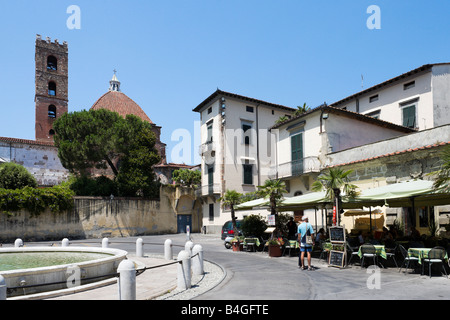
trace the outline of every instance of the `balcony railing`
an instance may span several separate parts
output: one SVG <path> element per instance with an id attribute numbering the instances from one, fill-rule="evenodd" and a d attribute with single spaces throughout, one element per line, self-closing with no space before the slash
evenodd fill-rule
<path id="1" fill-rule="evenodd" d="M 293 177 L 308 173 L 315 172 L 320 172 L 320 163 L 317 157 L 307 157 L 302 159 L 293 161 L 286 163 L 271 167 L 269 173 L 269 179 L 276 179 Z"/>
<path id="2" fill-rule="evenodd" d="M 197 197 L 198 196 L 204 196 L 216 194 L 220 194 L 221 192 L 221 184 L 210 184 L 208 185 L 204 185 L 200 186 L 195 192 Z"/>
<path id="3" fill-rule="evenodd" d="M 205 154 L 209 153 L 209 154 L 213 151 L 215 151 L 215 143 L 213 141 L 209 141 L 209 142 L 204 143 L 199 146 L 199 155 L 202 156 Z"/>

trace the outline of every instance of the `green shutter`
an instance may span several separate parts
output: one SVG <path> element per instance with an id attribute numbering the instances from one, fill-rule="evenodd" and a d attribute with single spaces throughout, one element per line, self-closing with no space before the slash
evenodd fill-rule
<path id="1" fill-rule="evenodd" d="M 414 105 L 407 107 L 403 108 L 403 126 L 411 128 L 415 128 L 416 124 L 415 113 L 415 105 Z"/>
<path id="2" fill-rule="evenodd" d="M 303 159 L 303 151 L 302 138 L 302 134 L 298 134 L 296 135 L 291 137 L 291 161 L 294 161 Z"/>
<path id="3" fill-rule="evenodd" d="M 292 176 L 296 176 L 302 174 L 303 172 L 303 147 L 302 134 L 296 134 L 298 135 L 291 136 L 291 172 Z"/>

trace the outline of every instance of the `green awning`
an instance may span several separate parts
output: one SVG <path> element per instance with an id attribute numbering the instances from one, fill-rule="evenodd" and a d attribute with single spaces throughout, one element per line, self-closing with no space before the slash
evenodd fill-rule
<path id="1" fill-rule="evenodd" d="M 316 208 L 319 204 L 323 204 L 331 202 L 326 197 L 326 192 L 313 192 L 307 194 L 286 198 L 284 199 L 278 207 L 279 211 L 287 211 L 307 209 Z"/>
<path id="2" fill-rule="evenodd" d="M 260 207 L 267 206 L 269 205 L 269 201 L 268 199 L 260 198 L 261 199 L 257 199 L 245 202 L 238 205 L 235 205 L 234 208 L 236 210 L 250 210 L 254 208 L 255 207 Z"/>
<path id="3" fill-rule="evenodd" d="M 375 188 L 362 190 L 360 194 L 355 199 L 347 201 L 343 204 L 344 208 L 356 208 L 364 206 L 382 206 L 387 204 L 391 207 L 411 207 L 414 201 L 414 206 L 429 206 L 450 204 L 450 194 L 437 193 L 432 189 L 433 181 L 419 180 L 414 181 L 407 181 Z"/>
<path id="4" fill-rule="evenodd" d="M 347 209 L 387 205 L 391 207 L 411 207 L 414 200 L 414 206 L 429 206 L 446 205 L 450 204 L 450 193 L 437 193 L 432 189 L 433 181 L 420 180 L 416 180 L 387 185 L 380 187 L 362 190 L 358 196 L 352 200 L 343 200 L 342 205 L 343 209 Z M 317 208 L 317 207 L 331 202 L 326 197 L 325 192 L 314 192 L 298 196 L 285 198 L 277 207 L 279 211 L 288 211 Z M 261 199 L 254 200 L 235 206 L 235 210 L 245 210 L 257 207 L 269 206 L 269 199 Z"/>

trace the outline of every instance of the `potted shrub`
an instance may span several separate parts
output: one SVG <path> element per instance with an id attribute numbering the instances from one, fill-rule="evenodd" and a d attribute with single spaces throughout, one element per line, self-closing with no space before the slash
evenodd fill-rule
<path id="1" fill-rule="evenodd" d="M 270 257 L 279 257 L 282 255 L 282 251 L 283 241 L 284 240 L 280 239 L 273 238 L 268 240 L 268 252 Z"/>
<path id="2" fill-rule="evenodd" d="M 238 237 L 236 237 L 231 240 L 231 242 L 233 251 L 242 251 L 243 249 L 243 244 L 241 240 L 244 240 Z"/>

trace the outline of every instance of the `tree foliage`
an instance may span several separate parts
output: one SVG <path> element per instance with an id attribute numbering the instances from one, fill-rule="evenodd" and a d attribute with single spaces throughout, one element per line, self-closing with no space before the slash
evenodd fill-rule
<path id="1" fill-rule="evenodd" d="M 54 139 L 62 165 L 77 177 L 90 177 L 92 169 L 105 169 L 110 168 L 114 176 L 113 179 L 117 186 L 116 196 L 138 196 L 153 197 L 159 188 L 152 167 L 161 160 L 155 148 L 156 139 L 151 129 L 151 124 L 133 115 L 128 115 L 124 119 L 117 113 L 102 109 L 67 113 L 56 120 L 54 124 L 55 134 Z"/>
<path id="2" fill-rule="evenodd" d="M 238 234 L 236 222 L 236 219 L 234 206 L 242 202 L 243 200 L 243 195 L 240 193 L 234 190 L 227 190 L 223 196 L 219 199 L 222 203 L 223 206 L 229 206 L 231 211 L 232 225 L 236 235 L 237 234 Z"/>
<path id="3" fill-rule="evenodd" d="M 60 212 L 69 210 L 73 208 L 73 192 L 65 185 L 60 185 L 49 188 L 39 189 L 27 186 L 23 188 L 14 190 L 8 189 L 0 189 L 0 211 L 9 214 L 24 209 L 28 211 L 33 215 L 37 215 L 42 212 L 48 207 L 49 207 L 52 212 Z"/>
<path id="4" fill-rule="evenodd" d="M 244 236 L 249 237 L 262 237 L 264 236 L 264 232 L 267 228 L 267 224 L 262 216 L 253 214 L 244 218 L 241 227 Z"/>
<path id="5" fill-rule="evenodd" d="M 281 180 L 266 180 L 263 186 L 258 186 L 258 195 L 270 201 L 271 213 L 272 215 L 276 215 L 277 213 L 276 211 L 277 203 L 284 198 L 283 193 L 287 193 L 286 186 L 285 182 Z"/>
<path id="6" fill-rule="evenodd" d="M 178 169 L 173 171 L 172 175 L 172 179 L 176 182 L 184 186 L 192 187 L 196 185 L 200 185 L 201 183 L 201 172 L 198 170 L 180 169 Z"/>
<path id="7" fill-rule="evenodd" d="M 436 171 L 431 173 L 431 175 L 435 175 L 435 179 L 434 181 L 433 188 L 438 191 L 444 193 L 450 193 L 450 146 L 446 146 L 440 153 L 441 163 L 440 169 Z"/>
<path id="8" fill-rule="evenodd" d="M 334 190 L 340 189 L 339 190 L 344 192 L 343 198 L 354 198 L 357 194 L 357 185 L 351 184 L 349 176 L 354 170 L 349 170 L 345 171 L 340 168 L 328 168 L 325 172 L 318 176 L 317 180 L 312 184 L 312 191 L 319 192 L 325 190 L 327 198 L 334 202 L 335 196 Z"/>
<path id="9" fill-rule="evenodd" d="M 32 187 L 37 187 L 37 182 L 35 178 L 26 168 L 21 165 L 14 163 L 5 163 L 0 165 L 0 188 L 9 189 L 19 189 L 23 188 L 27 186 Z"/>

